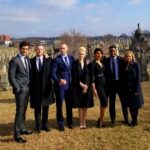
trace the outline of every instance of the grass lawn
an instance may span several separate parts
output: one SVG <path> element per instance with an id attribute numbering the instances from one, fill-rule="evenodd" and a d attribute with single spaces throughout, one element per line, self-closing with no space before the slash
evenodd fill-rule
<path id="1" fill-rule="evenodd" d="M 115 128 L 111 128 L 110 124 L 110 120 L 108 111 L 107 109 L 106 116 L 106 128 L 100 129 L 96 128 L 96 121 L 98 117 L 99 111 L 99 101 L 95 98 L 95 107 L 88 110 L 87 123 L 87 129 L 83 130 L 79 129 L 78 124 L 78 110 L 76 109 L 73 110 L 74 114 L 74 121 L 75 129 L 70 129 L 66 128 L 65 132 L 59 132 L 57 129 L 57 125 L 55 117 L 56 109 L 54 104 L 50 106 L 49 115 L 49 126 L 51 127 L 51 131 L 47 133 L 43 131 L 39 134 L 35 133 L 29 136 L 22 136 L 29 141 L 24 144 L 18 144 L 13 141 L 13 125 L 15 113 L 15 104 L 14 97 L 11 91 L 5 91 L 0 93 L 0 150 L 19 150 L 23 149 L 28 150 L 48 150 L 50 149 L 65 150 L 69 149 L 74 150 L 96 150 L 150 150 L 150 82 L 143 82 L 142 85 L 145 102 L 144 107 L 140 110 L 139 115 L 139 124 L 136 128 L 132 128 L 122 124 L 121 122 L 123 118 L 120 104 L 119 99 L 117 99 L 117 116 L 116 120 L 117 120 Z M 26 124 L 27 128 L 34 131 L 34 125 L 35 127 L 34 119 L 34 115 L 33 110 L 28 107 L 26 118 Z M 64 115 L 65 117 L 65 110 Z"/>

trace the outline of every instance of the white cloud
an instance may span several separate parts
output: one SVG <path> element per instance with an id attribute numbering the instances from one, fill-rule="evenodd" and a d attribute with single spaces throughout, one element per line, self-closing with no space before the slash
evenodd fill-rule
<path id="1" fill-rule="evenodd" d="M 130 3 L 135 5 L 140 4 L 144 2 L 144 0 L 130 0 Z"/>
<path id="2" fill-rule="evenodd" d="M 72 7 L 76 5 L 78 1 L 79 0 L 33 0 L 36 2 L 43 5 L 52 7 L 60 9 L 67 9 Z"/>
<path id="3" fill-rule="evenodd" d="M 96 7 L 96 3 L 89 3 L 85 5 L 85 9 L 92 9 Z"/>
<path id="4" fill-rule="evenodd" d="M 114 9 L 111 4 L 104 2 L 106 3 L 99 4 L 98 9 L 99 7 L 99 11 L 105 13 L 106 12 L 110 12 L 114 10 Z"/>
<path id="5" fill-rule="evenodd" d="M 36 23 L 40 21 L 39 16 L 40 15 L 33 12 L 27 12 L 24 10 L 13 10 L 11 13 L 6 10 L 5 12 L 4 9 L 2 13 L 1 11 L 1 14 L 0 21 L 4 21 L 15 22 L 21 22 L 32 23 Z"/>
<path id="6" fill-rule="evenodd" d="M 95 3 L 89 3 L 84 6 L 85 10 L 85 11 L 89 11 L 92 10 L 93 12 L 93 9 L 95 13 L 96 12 L 104 13 L 113 11 L 114 9 L 110 3 L 104 2 L 99 2 Z"/>

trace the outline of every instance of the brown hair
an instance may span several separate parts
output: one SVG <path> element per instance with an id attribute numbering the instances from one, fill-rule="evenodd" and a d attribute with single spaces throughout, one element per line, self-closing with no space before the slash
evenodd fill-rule
<path id="1" fill-rule="evenodd" d="M 20 41 L 19 48 L 20 49 L 25 46 L 30 46 L 30 43 L 27 41 L 22 41 L 21 43 Z"/>

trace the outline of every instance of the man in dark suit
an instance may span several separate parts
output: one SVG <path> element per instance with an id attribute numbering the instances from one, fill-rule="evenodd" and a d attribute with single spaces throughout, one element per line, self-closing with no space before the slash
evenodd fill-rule
<path id="1" fill-rule="evenodd" d="M 72 77 L 71 75 L 72 65 L 74 60 L 72 56 L 67 55 L 68 49 L 67 45 L 66 44 L 62 44 L 60 49 L 61 55 L 57 56 L 53 61 L 52 66 L 52 78 L 54 81 L 54 85 L 56 97 L 57 116 L 57 121 L 59 126 L 59 130 L 62 131 L 64 131 L 65 130 L 64 125 L 64 120 L 62 112 L 62 105 L 65 98 L 66 107 L 67 119 L 67 125 L 70 129 L 73 128 L 72 123 L 73 125 L 72 118 L 72 110 L 71 97 L 70 99 Z"/>
<path id="2" fill-rule="evenodd" d="M 9 62 L 8 78 L 10 83 L 13 88 L 13 93 L 15 94 L 16 104 L 16 113 L 14 127 L 14 140 L 19 143 L 23 143 L 27 142 L 19 135 L 24 134 L 28 135 L 33 133 L 32 132 L 26 129 L 25 126 L 25 117 L 28 101 L 29 95 L 29 91 L 30 73 L 30 62 L 28 57 L 29 51 L 29 43 L 26 41 L 22 41 L 19 46 L 19 54 Z"/>
<path id="3" fill-rule="evenodd" d="M 124 90 L 123 92 L 124 84 L 124 67 L 125 63 L 122 57 L 117 56 L 117 51 L 115 46 L 110 46 L 109 48 L 110 56 L 104 60 L 105 68 L 106 81 L 106 85 L 107 93 L 109 97 L 109 111 L 112 125 L 114 125 L 115 121 L 116 113 L 115 108 L 116 94 L 118 94 L 120 99 L 123 113 L 124 119 L 124 123 L 127 124 L 128 124 L 128 116 L 127 109 L 124 97 Z"/>
<path id="4" fill-rule="evenodd" d="M 50 131 L 47 124 L 48 120 L 48 117 L 49 105 L 54 103 L 53 89 L 51 77 L 51 65 L 52 59 L 50 58 L 45 58 L 44 55 L 44 49 L 43 45 L 39 44 L 40 45 L 36 45 L 35 50 L 36 56 L 30 60 L 31 64 L 31 73 L 30 92 L 30 100 L 31 108 L 35 109 L 34 112 L 36 124 L 36 132 L 39 133 L 41 132 L 41 129 L 47 132 Z M 41 109 L 42 111 L 42 120 L 41 117 Z"/>

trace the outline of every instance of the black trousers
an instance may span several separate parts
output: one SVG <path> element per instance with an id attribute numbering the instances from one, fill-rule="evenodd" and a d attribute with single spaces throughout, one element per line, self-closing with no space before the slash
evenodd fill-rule
<path id="1" fill-rule="evenodd" d="M 16 113 L 15 117 L 14 130 L 14 136 L 15 138 L 20 136 L 20 131 L 24 131 L 26 130 L 25 125 L 25 119 L 27 107 L 29 99 L 29 93 L 18 93 L 20 94 L 15 94 L 16 106 Z"/>
<path id="2" fill-rule="evenodd" d="M 73 124 L 72 117 L 73 116 L 72 111 L 72 104 L 70 96 L 71 98 L 71 91 L 69 90 L 57 90 L 55 91 L 56 95 L 56 106 L 57 112 L 56 117 L 57 115 L 57 121 L 59 126 L 64 126 L 64 120 L 62 108 L 63 102 L 65 99 L 66 108 L 67 124 L 67 125 L 71 125 Z"/>
<path id="3" fill-rule="evenodd" d="M 139 108 L 137 107 L 135 107 L 129 106 L 130 114 L 131 114 L 132 122 L 133 125 L 137 124 L 137 120 L 138 112 Z"/>
<path id="4" fill-rule="evenodd" d="M 43 107 L 40 105 L 39 106 L 35 108 L 34 113 L 36 125 L 36 129 L 46 128 L 47 126 L 48 118 L 49 106 Z"/>
<path id="5" fill-rule="evenodd" d="M 125 100 L 126 100 L 125 97 L 123 89 L 123 85 L 119 82 L 121 81 L 113 81 L 110 86 L 109 89 L 109 110 L 111 121 L 113 122 L 115 121 L 116 113 L 115 105 L 116 101 L 116 97 L 117 93 L 120 99 L 122 110 L 125 122 L 128 122 L 128 115 L 127 106 Z"/>

